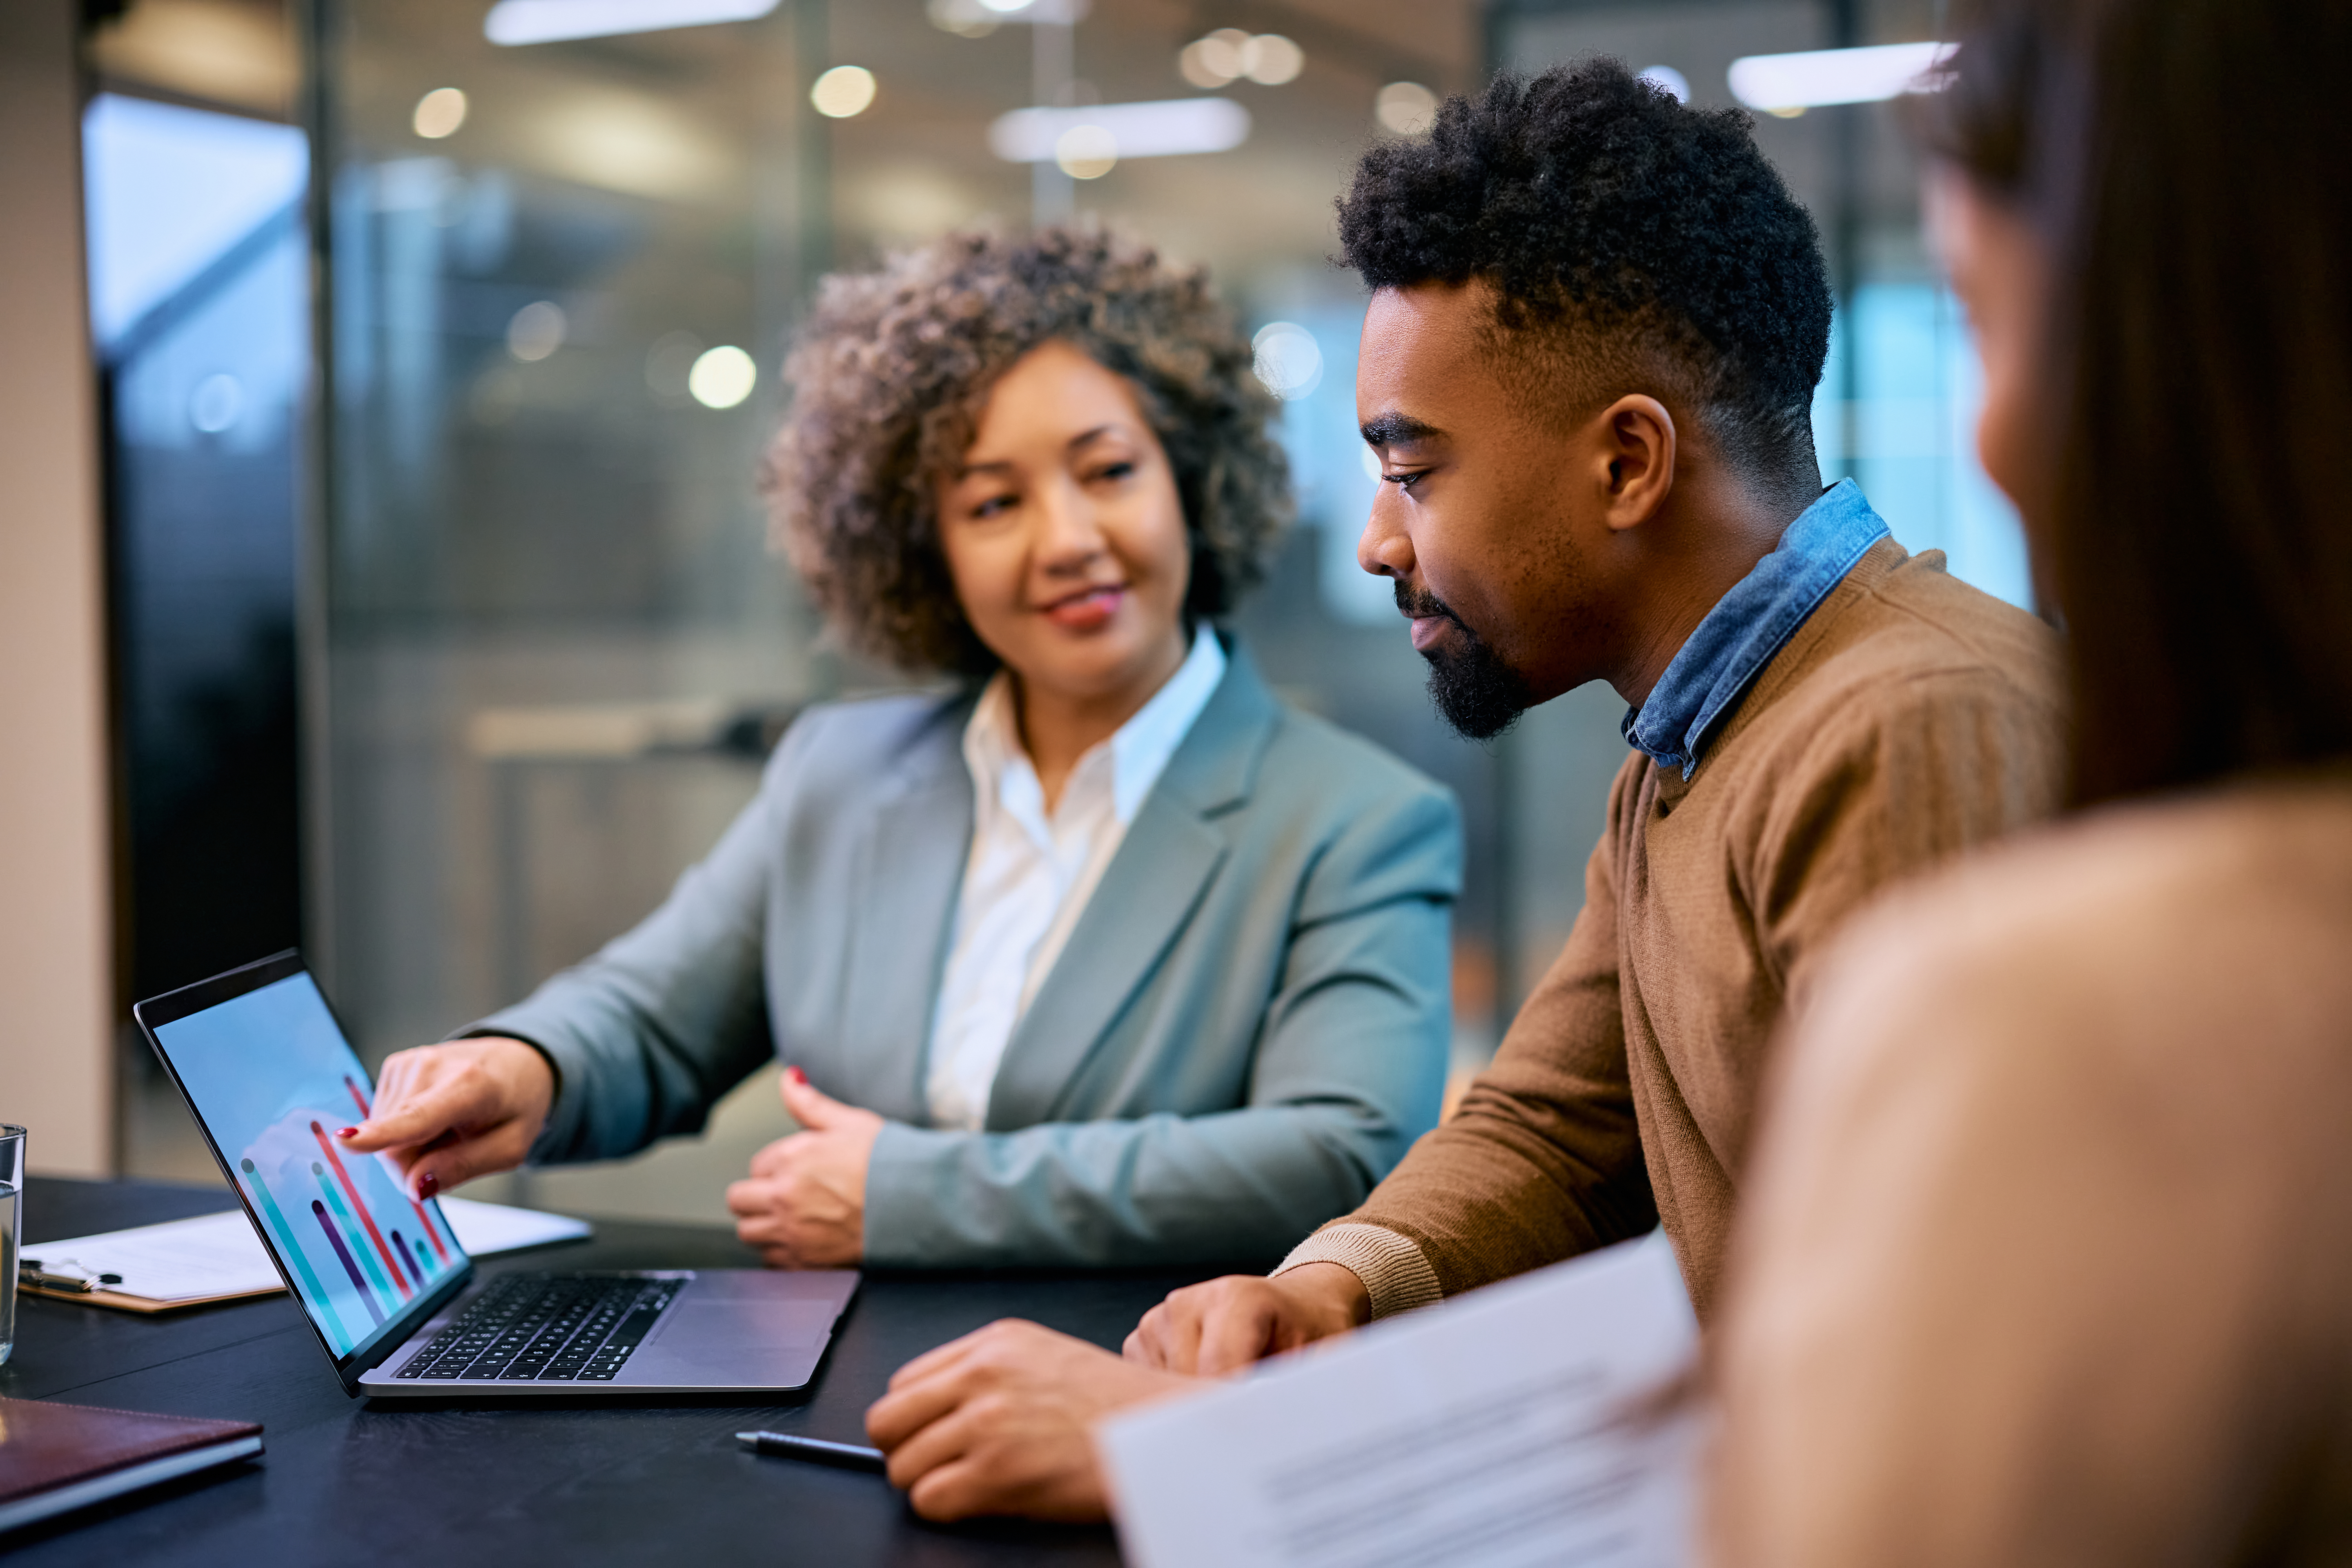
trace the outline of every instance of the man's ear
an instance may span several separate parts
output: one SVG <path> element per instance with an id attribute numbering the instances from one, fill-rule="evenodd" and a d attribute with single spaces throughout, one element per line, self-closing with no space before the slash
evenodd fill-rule
<path id="1" fill-rule="evenodd" d="M 1665 503 L 1675 476 L 1677 433 L 1671 415 L 1659 400 L 1644 395 L 1630 394 L 1616 400 L 1598 416 L 1591 427 L 1600 444 L 1597 458 L 1605 491 L 1602 500 L 1604 522 L 1613 531 L 1631 530 L 1647 521 Z"/>

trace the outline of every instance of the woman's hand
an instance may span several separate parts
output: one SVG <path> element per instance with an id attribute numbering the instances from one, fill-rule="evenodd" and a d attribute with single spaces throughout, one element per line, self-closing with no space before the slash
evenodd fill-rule
<path id="1" fill-rule="evenodd" d="M 410 1049 L 388 1057 L 379 1076 L 373 1112 L 356 1127 L 339 1130 L 341 1145 L 358 1153 L 389 1153 L 411 1194 L 422 1200 L 478 1176 L 520 1167 L 547 1121 L 555 1086 L 553 1069 L 538 1049 L 516 1038 L 488 1036 Z"/>
<path id="2" fill-rule="evenodd" d="M 832 1268 L 856 1265 L 862 1258 L 865 1189 L 873 1146 L 886 1121 L 879 1114 L 840 1103 L 814 1089 L 798 1067 L 787 1068 L 780 1083 L 782 1103 L 804 1130 L 770 1144 L 752 1159 L 750 1178 L 732 1184 L 727 1193 L 728 1206 L 738 1217 L 738 1237 L 759 1250 L 772 1268 Z"/>

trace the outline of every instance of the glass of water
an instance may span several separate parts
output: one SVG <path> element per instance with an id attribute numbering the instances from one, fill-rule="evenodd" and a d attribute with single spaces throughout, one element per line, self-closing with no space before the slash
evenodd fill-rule
<path id="1" fill-rule="evenodd" d="M 26 1130 L 19 1126 L 0 1124 L 0 1364 L 5 1364 L 13 1351 L 21 1222 L 21 1191 L 23 1180 Z"/>

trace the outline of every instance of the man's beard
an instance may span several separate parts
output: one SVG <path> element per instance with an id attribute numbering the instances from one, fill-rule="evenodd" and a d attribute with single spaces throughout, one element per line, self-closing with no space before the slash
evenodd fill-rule
<path id="1" fill-rule="evenodd" d="M 1453 623 L 1463 646 L 1452 651 L 1423 650 L 1430 668 L 1428 692 L 1443 718 L 1465 738 L 1480 741 L 1490 739 L 1508 729 L 1536 701 L 1527 681 L 1443 602 L 1426 592 L 1415 594 L 1400 579 L 1393 585 L 1399 610 L 1412 618 L 1442 617 Z"/>

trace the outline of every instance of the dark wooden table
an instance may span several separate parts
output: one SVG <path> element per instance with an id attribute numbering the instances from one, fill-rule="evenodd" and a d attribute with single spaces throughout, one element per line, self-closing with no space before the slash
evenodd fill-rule
<path id="1" fill-rule="evenodd" d="M 0 1394 L 259 1422 L 266 1427 L 266 1456 L 0 1538 L 0 1554 L 21 1565 L 415 1563 L 435 1568 L 526 1568 L 538 1563 L 1112 1564 L 1119 1560 L 1110 1531 L 994 1522 L 940 1528 L 918 1520 L 882 1478 L 743 1454 L 732 1434 L 756 1426 L 863 1442 L 862 1415 L 895 1369 L 915 1354 L 1002 1316 L 1023 1316 L 1115 1348 L 1141 1313 L 1193 1273 L 868 1275 L 804 1401 L 783 1406 L 686 1405 L 393 1407 L 348 1398 L 288 1296 L 152 1317 L 22 1297 L 14 1359 L 0 1370 Z M 236 1206 L 226 1188 L 33 1179 L 26 1186 L 26 1236 L 79 1236 Z M 594 1240 L 480 1262 L 480 1269 L 757 1266 L 726 1229 L 599 1220 Z"/>

